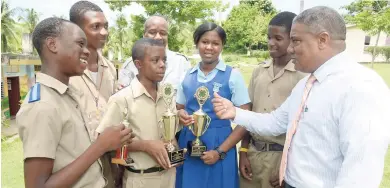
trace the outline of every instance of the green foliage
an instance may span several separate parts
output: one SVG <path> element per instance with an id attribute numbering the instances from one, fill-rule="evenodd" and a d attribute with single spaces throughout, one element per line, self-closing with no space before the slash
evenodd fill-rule
<path id="1" fill-rule="evenodd" d="M 41 14 L 36 12 L 33 8 L 29 9 L 24 9 L 25 16 L 19 16 L 19 21 L 23 21 L 23 24 L 25 28 L 27 28 L 28 33 L 33 33 L 34 29 L 37 24 L 39 20 L 39 18 Z"/>
<path id="2" fill-rule="evenodd" d="M 119 14 L 117 17 L 116 22 L 116 27 L 110 27 L 109 30 L 110 34 L 109 35 L 108 41 L 103 50 L 103 54 L 107 56 L 108 52 L 108 51 L 112 50 L 114 59 L 119 59 L 119 57 L 123 60 L 131 56 L 131 51 L 133 35 L 132 29 L 130 27 L 126 18 L 123 14 Z"/>
<path id="3" fill-rule="evenodd" d="M 381 49 L 379 50 L 381 55 L 383 55 L 385 58 L 386 62 L 389 62 L 390 64 L 390 46 L 383 46 L 385 47 L 380 47 Z"/>
<path id="4" fill-rule="evenodd" d="M 225 5 L 224 7 L 221 2 L 209 1 L 154 1 L 114 0 L 107 0 L 104 2 L 108 3 L 111 10 L 117 10 L 121 11 L 124 7 L 136 2 L 144 7 L 146 15 L 142 15 L 132 16 L 131 23 L 134 36 L 132 40 L 134 41 L 142 37 L 144 32 L 144 22 L 148 16 L 159 14 L 165 16 L 169 20 L 170 26 L 169 25 L 168 45 L 171 50 L 178 51 L 182 48 L 189 52 L 192 47 L 192 34 L 196 21 L 200 21 L 211 20 L 214 11 L 227 9 Z"/>
<path id="5" fill-rule="evenodd" d="M 233 51 L 245 49 L 250 50 L 252 46 L 254 46 L 260 43 L 266 43 L 267 39 L 267 30 L 268 24 L 271 18 L 272 18 L 276 11 L 269 11 L 274 9 L 271 3 L 269 1 L 269 7 L 264 11 L 265 8 L 261 6 L 254 6 L 249 2 L 243 3 L 233 8 L 231 12 L 223 26 L 227 33 L 228 38 L 227 42 L 227 46 L 228 50 Z"/>
<path id="6" fill-rule="evenodd" d="M 19 8 L 10 9 L 8 1 L 4 0 L 2 0 L 1 3 L 1 51 L 4 52 L 21 52 L 21 33 L 20 24 L 17 23 L 13 18 L 13 16 L 15 16 L 21 12 L 22 10 Z"/>
<path id="7" fill-rule="evenodd" d="M 375 58 L 380 54 L 380 50 L 379 47 L 371 46 L 368 47 L 364 50 L 367 51 L 369 54 Z M 376 51 L 375 49 L 376 47 Z"/>
<path id="8" fill-rule="evenodd" d="M 372 1 L 360 0 L 353 2 L 349 5 L 342 7 L 348 11 L 348 14 L 344 16 L 348 23 L 355 24 L 361 29 L 365 31 L 370 33 L 371 35 L 375 35 L 382 31 L 387 32 L 385 33 L 390 33 L 390 8 L 387 1 Z"/>
<path id="9" fill-rule="evenodd" d="M 271 1 L 269 0 L 253 0 L 249 1 L 240 1 L 240 3 L 244 4 L 248 4 L 248 5 L 256 7 L 259 11 L 259 13 L 272 14 L 276 14 L 277 12 L 276 8 L 273 6 Z"/>

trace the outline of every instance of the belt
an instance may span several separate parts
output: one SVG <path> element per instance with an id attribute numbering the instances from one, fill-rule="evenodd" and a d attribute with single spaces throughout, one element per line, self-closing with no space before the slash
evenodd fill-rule
<path id="1" fill-rule="evenodd" d="M 276 143 L 271 143 L 259 141 L 256 141 L 252 139 L 252 145 L 257 149 L 255 150 L 263 152 L 272 151 L 283 151 L 284 146 Z"/>
<path id="2" fill-rule="evenodd" d="M 160 172 L 166 169 L 163 168 L 161 167 L 154 167 L 147 169 L 143 170 L 139 170 L 133 169 L 127 166 L 125 168 L 129 171 L 135 173 L 141 173 L 139 174 L 148 173 Z"/>

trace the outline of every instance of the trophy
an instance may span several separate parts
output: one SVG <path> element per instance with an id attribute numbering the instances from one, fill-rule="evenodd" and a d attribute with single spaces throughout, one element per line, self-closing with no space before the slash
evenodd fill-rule
<path id="1" fill-rule="evenodd" d="M 190 150 L 191 154 L 189 154 L 193 157 L 200 157 L 207 149 L 200 139 L 200 135 L 201 136 L 205 133 L 209 126 L 211 121 L 211 119 L 204 111 L 203 113 L 202 107 L 208 99 L 210 96 L 208 88 L 204 86 L 201 86 L 196 90 L 195 97 L 199 103 L 200 109 L 193 113 L 194 123 L 188 127 L 191 131 L 196 137 L 196 139 L 191 143 Z"/>
<path id="2" fill-rule="evenodd" d="M 166 148 L 168 152 L 168 156 L 172 165 L 173 164 L 179 163 L 185 160 L 184 154 L 185 156 L 186 149 L 183 149 L 179 150 L 172 144 L 172 140 L 175 136 L 175 134 L 177 131 L 179 123 L 179 119 L 178 115 L 172 112 L 170 106 L 171 108 L 172 101 L 175 94 L 175 90 L 171 84 L 164 84 L 162 87 L 162 95 L 165 103 L 167 107 L 167 111 L 163 114 L 162 118 L 162 122 L 163 130 L 162 132 L 164 140 L 168 142 Z"/>
<path id="3" fill-rule="evenodd" d="M 128 155 L 128 152 L 127 145 L 125 145 L 120 148 L 116 150 L 116 154 L 114 159 L 113 157 L 111 160 L 112 163 L 121 165 L 126 166 L 132 166 L 130 165 L 134 162 L 133 161 Z M 127 128 L 128 128 L 130 123 L 128 122 L 127 117 L 128 111 L 127 106 L 124 111 L 124 118 L 122 122 L 123 125 Z"/>

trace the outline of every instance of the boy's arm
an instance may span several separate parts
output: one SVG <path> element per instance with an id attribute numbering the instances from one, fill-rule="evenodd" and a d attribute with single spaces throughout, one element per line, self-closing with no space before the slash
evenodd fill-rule
<path id="1" fill-rule="evenodd" d="M 37 102 L 21 112 L 17 118 L 17 123 L 19 127 L 19 133 L 23 142 L 24 150 L 24 163 L 25 185 L 27 188 L 34 187 L 70 187 L 77 182 L 80 178 L 88 169 L 104 152 L 121 146 L 122 142 L 130 140 L 130 129 L 123 130 L 124 126 L 119 126 L 108 130 L 93 144 L 81 155 L 74 161 L 55 173 L 52 173 L 57 149 L 62 133 L 62 125 L 58 120 L 61 115 L 56 109 L 49 104 L 42 102 Z"/>

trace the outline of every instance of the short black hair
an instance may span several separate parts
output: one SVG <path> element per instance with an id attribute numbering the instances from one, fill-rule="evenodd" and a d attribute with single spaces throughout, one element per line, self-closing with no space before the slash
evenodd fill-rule
<path id="1" fill-rule="evenodd" d="M 269 26 L 280 26 L 285 28 L 287 33 L 290 33 L 292 25 L 294 19 L 297 15 L 294 13 L 286 11 L 279 13 L 271 19 L 270 23 L 269 21 Z"/>
<path id="2" fill-rule="evenodd" d="M 133 46 L 132 51 L 132 57 L 133 61 L 138 60 L 143 60 L 144 58 L 146 47 L 155 46 L 165 47 L 163 41 L 150 38 L 142 38 L 138 40 L 137 40 Z"/>
<path id="3" fill-rule="evenodd" d="M 72 5 L 72 6 L 69 13 L 69 17 L 70 21 L 77 24 L 77 25 L 81 25 L 82 18 L 84 14 L 88 11 L 101 12 L 103 12 L 101 8 L 95 4 L 91 2 L 87 1 L 79 1 Z"/>
<path id="4" fill-rule="evenodd" d="M 55 17 L 51 17 L 43 20 L 37 24 L 32 34 L 32 39 L 33 45 L 36 49 L 40 57 L 42 54 L 42 47 L 44 43 L 44 39 L 45 40 L 49 37 L 60 37 L 63 31 L 63 25 L 66 23 L 72 23 L 69 21 L 61 18 Z"/>
<path id="5" fill-rule="evenodd" d="M 206 32 L 215 30 L 218 34 L 222 41 L 223 45 L 225 45 L 226 41 L 226 33 L 224 29 L 220 26 L 214 23 L 210 22 L 206 22 L 198 26 L 193 35 L 193 39 L 196 46 L 197 45 L 200 39 Z"/>

